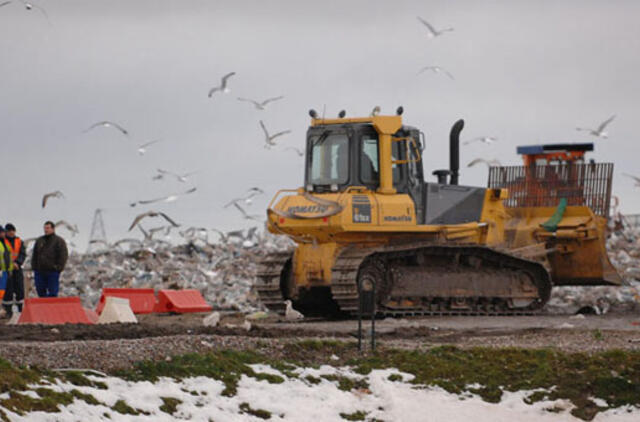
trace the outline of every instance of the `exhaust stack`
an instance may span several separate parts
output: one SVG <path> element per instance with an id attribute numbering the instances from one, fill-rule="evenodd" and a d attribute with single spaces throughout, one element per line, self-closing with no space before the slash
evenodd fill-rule
<path id="1" fill-rule="evenodd" d="M 464 120 L 460 119 L 453 125 L 450 134 L 450 185 L 458 185 L 459 177 L 460 147 L 460 143 L 459 139 L 461 131 L 464 127 Z"/>

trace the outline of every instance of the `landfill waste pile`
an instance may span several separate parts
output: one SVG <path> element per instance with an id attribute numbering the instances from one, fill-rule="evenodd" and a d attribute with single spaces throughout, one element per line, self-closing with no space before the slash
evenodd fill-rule
<path id="1" fill-rule="evenodd" d="M 210 242 L 206 231 L 190 230 L 181 233 L 180 244 L 172 244 L 166 238 L 162 240 L 148 238 L 143 241 L 136 239 L 124 239 L 109 245 L 101 245 L 101 250 L 88 254 L 71 253 L 67 265 L 61 277 L 60 296 L 80 296 L 84 306 L 92 308 L 99 302 L 102 287 L 173 289 L 199 289 L 206 301 L 218 309 L 252 312 L 262 308 L 253 289 L 257 264 L 260 258 L 270 252 L 289 249 L 292 244 L 286 237 L 260 233 L 255 229 L 228 233 L 215 243 Z M 31 277 L 31 271 L 26 271 L 25 276 Z M 29 261 L 24 268 L 29 269 Z"/>
<path id="2" fill-rule="evenodd" d="M 572 313 L 579 312 L 602 314 L 612 311 L 619 312 L 625 312 L 640 311 L 640 227 L 628 223 L 624 216 L 618 215 L 613 218 L 611 235 L 607 242 L 608 257 L 623 279 L 623 286 L 619 287 L 615 286 L 577 286 L 555 287 L 552 291 L 551 299 L 546 306 L 547 310 L 552 313 Z"/>
<path id="3" fill-rule="evenodd" d="M 294 244 L 284 236 L 275 236 L 266 232 L 259 232 L 256 228 L 222 234 L 219 241 L 211 243 L 206 230 L 192 228 L 181 232 L 181 244 L 170 243 L 166 238 L 162 240 L 147 236 L 146 240 L 124 239 L 109 245 L 101 245 L 101 251 L 89 254 L 72 253 L 61 281 L 61 296 L 80 296 L 85 306 L 93 307 L 97 304 L 103 287 L 198 289 L 214 308 L 248 312 L 264 310 L 252 288 L 259 259 L 270 252 L 291 249 Z M 565 313 L 586 312 L 601 314 L 613 311 L 619 312 L 640 311 L 640 228 L 630 225 L 622 224 L 614 228 L 607 244 L 610 259 L 624 280 L 624 286 L 570 286 L 554 288 L 546 308 L 549 313 Z M 25 275 L 31 278 L 31 272 L 27 271 Z"/>

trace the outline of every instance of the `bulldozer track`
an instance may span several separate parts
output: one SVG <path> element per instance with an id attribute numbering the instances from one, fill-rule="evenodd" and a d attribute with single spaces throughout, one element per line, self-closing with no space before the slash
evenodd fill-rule
<path id="1" fill-rule="evenodd" d="M 415 256 L 418 251 L 436 257 L 462 255 L 471 256 L 489 263 L 496 268 L 495 271 L 525 271 L 530 274 L 535 281 L 539 298 L 529 306 L 511 309 L 503 306 L 495 306 L 490 304 L 492 298 L 480 297 L 487 300 L 481 305 L 475 305 L 470 309 L 452 309 L 446 305 L 455 297 L 441 297 L 437 305 L 417 306 L 412 308 L 394 309 L 377 306 L 377 314 L 391 316 L 409 316 L 428 315 L 437 316 L 471 315 L 494 316 L 531 315 L 538 313 L 549 298 L 551 287 L 551 281 L 548 273 L 540 263 L 530 261 L 496 251 L 486 247 L 476 246 L 446 246 L 420 243 L 372 248 L 359 248 L 355 247 L 347 248 L 340 253 L 332 269 L 332 283 L 331 290 L 333 298 L 338 304 L 341 310 L 355 314 L 358 310 L 358 288 L 357 283 L 359 270 L 366 259 L 373 256 L 386 260 L 391 260 Z"/>
<path id="2" fill-rule="evenodd" d="M 270 254 L 261 259 L 258 265 L 256 289 L 260 301 L 271 311 L 279 313 L 283 313 L 285 309 L 284 300 L 280 284 L 282 271 L 293 256 L 293 252 L 289 251 L 284 251 Z"/>

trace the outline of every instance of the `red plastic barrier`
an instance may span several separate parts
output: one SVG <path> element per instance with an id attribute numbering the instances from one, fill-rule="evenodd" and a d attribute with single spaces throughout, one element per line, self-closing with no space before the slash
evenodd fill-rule
<path id="1" fill-rule="evenodd" d="M 150 288 L 102 288 L 102 295 L 96 309 L 97 314 L 100 315 L 104 307 L 107 296 L 112 296 L 129 299 L 130 306 L 134 314 L 144 314 L 153 312 L 157 302 L 154 289 Z"/>
<path id="2" fill-rule="evenodd" d="M 92 324 L 83 308 L 79 297 L 63 297 L 61 298 L 29 298 L 25 299 L 22 313 L 18 322 L 20 324 L 26 323 L 45 324 L 63 324 L 67 323 L 80 324 Z"/>
<path id="3" fill-rule="evenodd" d="M 159 290 L 158 295 L 158 303 L 154 311 L 160 313 L 172 312 L 181 313 L 208 312 L 212 310 L 212 307 L 206 303 L 199 290 Z"/>

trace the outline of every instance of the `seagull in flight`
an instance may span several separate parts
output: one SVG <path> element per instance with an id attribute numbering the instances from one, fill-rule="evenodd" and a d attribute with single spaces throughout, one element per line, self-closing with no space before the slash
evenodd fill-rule
<path id="1" fill-rule="evenodd" d="M 489 145 L 499 140 L 495 137 L 487 136 L 483 137 L 477 137 L 467 141 L 463 142 L 463 145 L 468 145 L 475 142 L 481 142 L 486 144 Z"/>
<path id="2" fill-rule="evenodd" d="M 130 231 L 144 219 L 150 217 L 161 217 L 165 219 L 168 223 L 175 227 L 179 227 L 179 225 L 167 215 L 165 213 L 154 211 L 150 211 L 137 215 L 130 226 L 128 231 Z"/>
<path id="3" fill-rule="evenodd" d="M 261 102 L 254 100 L 251 99 L 238 97 L 237 100 L 239 101 L 248 102 L 252 103 L 257 110 L 261 110 L 261 111 L 265 110 L 265 106 L 270 103 L 273 102 L 280 100 L 284 98 L 284 96 L 279 96 L 275 97 L 269 98 Z"/>
<path id="4" fill-rule="evenodd" d="M 230 92 L 230 90 L 227 85 L 228 83 L 228 79 L 236 74 L 234 73 L 236 72 L 230 72 L 222 77 L 221 80 L 221 84 L 218 86 L 211 88 L 208 93 L 208 97 L 211 98 L 215 92 L 221 91 L 222 93 L 226 93 Z"/>
<path id="5" fill-rule="evenodd" d="M 245 219 L 250 220 L 260 220 L 261 216 L 257 215 L 251 215 L 246 212 L 237 202 L 233 202 L 233 206 L 242 214 Z"/>
<path id="6" fill-rule="evenodd" d="M 119 124 L 109 121 L 103 121 L 95 123 L 85 130 L 84 129 L 83 133 L 86 133 L 98 127 L 114 128 L 126 136 L 129 136 L 129 132 Z"/>
<path id="7" fill-rule="evenodd" d="M 160 169 L 156 169 L 158 173 L 151 179 L 156 180 L 160 180 L 164 179 L 165 176 L 170 176 L 174 177 L 178 181 L 182 183 L 183 183 L 187 182 L 189 177 L 197 173 L 197 171 L 190 172 L 182 174 L 178 174 L 164 170 Z"/>
<path id="8" fill-rule="evenodd" d="M 24 6 L 27 11 L 31 11 L 35 9 L 42 13 L 42 14 L 50 25 L 49 17 L 45 9 L 40 6 L 23 0 L 19 0 Z M 0 7 L 2 7 L 8 5 L 13 2 L 12 0 L 8 0 L 6 1 L 0 2 Z"/>
<path id="9" fill-rule="evenodd" d="M 616 116 L 617 115 L 612 115 L 612 116 L 600 124 L 597 129 L 586 128 L 578 127 L 575 129 L 578 131 L 585 131 L 594 136 L 606 139 L 608 138 L 608 134 L 609 133 L 605 132 L 605 128 L 613 121 Z"/>
<path id="10" fill-rule="evenodd" d="M 252 202 L 253 198 L 258 195 L 264 194 L 263 190 L 257 187 L 253 187 L 248 189 L 246 193 L 241 197 L 236 198 L 232 200 L 225 204 L 223 208 L 227 208 L 232 205 L 238 202 L 243 202 L 249 206 Z"/>
<path id="11" fill-rule="evenodd" d="M 139 145 L 137 150 L 140 156 L 144 155 L 147 151 L 148 147 L 161 141 L 159 140 L 153 140 Z"/>
<path id="12" fill-rule="evenodd" d="M 72 225 L 66 221 L 64 220 L 60 220 L 55 223 L 55 227 L 61 227 L 65 228 L 71 232 L 73 237 L 74 236 L 79 233 L 79 231 L 76 224 Z"/>
<path id="13" fill-rule="evenodd" d="M 259 121 L 259 122 L 262 129 L 265 135 L 265 148 L 269 149 L 277 144 L 274 141 L 274 139 L 283 135 L 291 133 L 291 131 L 290 130 L 286 130 L 273 134 L 275 135 L 270 135 L 267 130 L 262 120 Z"/>
<path id="14" fill-rule="evenodd" d="M 138 205 L 146 205 L 154 203 L 161 202 L 167 203 L 174 202 L 180 197 L 190 194 L 196 191 L 198 188 L 194 187 L 182 193 L 178 193 L 162 197 L 148 200 L 142 200 L 130 203 L 130 207 L 134 207 Z"/>
<path id="15" fill-rule="evenodd" d="M 445 69 L 439 66 L 424 66 L 417 74 L 421 74 L 427 71 L 431 71 L 434 73 L 442 73 L 448 76 L 451 80 L 455 80 L 455 79 L 451 73 Z"/>
<path id="16" fill-rule="evenodd" d="M 450 32 L 454 30 L 454 28 L 450 27 L 439 30 L 437 30 L 430 24 L 425 20 L 422 18 L 418 16 L 417 18 L 419 22 L 420 22 L 427 28 L 428 32 L 428 37 L 430 38 L 434 38 L 442 35 L 446 32 Z"/>
<path id="17" fill-rule="evenodd" d="M 488 168 L 489 167 L 500 167 L 503 165 L 496 159 L 488 160 L 481 158 L 477 158 L 468 163 L 467 167 L 472 167 L 477 164 L 482 163 L 486 164 Z"/>
<path id="18" fill-rule="evenodd" d="M 635 184 L 636 187 L 640 187 L 640 177 L 635 176 L 627 173 L 624 173 L 622 174 L 634 180 Z"/>
<path id="19" fill-rule="evenodd" d="M 42 198 L 42 208 L 45 208 L 49 199 L 54 198 L 65 198 L 63 193 L 60 190 L 48 193 L 46 193 Z"/>
<path id="20" fill-rule="evenodd" d="M 303 157 L 304 155 L 304 151 L 298 148 L 294 147 L 288 147 L 284 149 L 287 150 L 291 150 L 295 152 L 299 157 Z"/>

